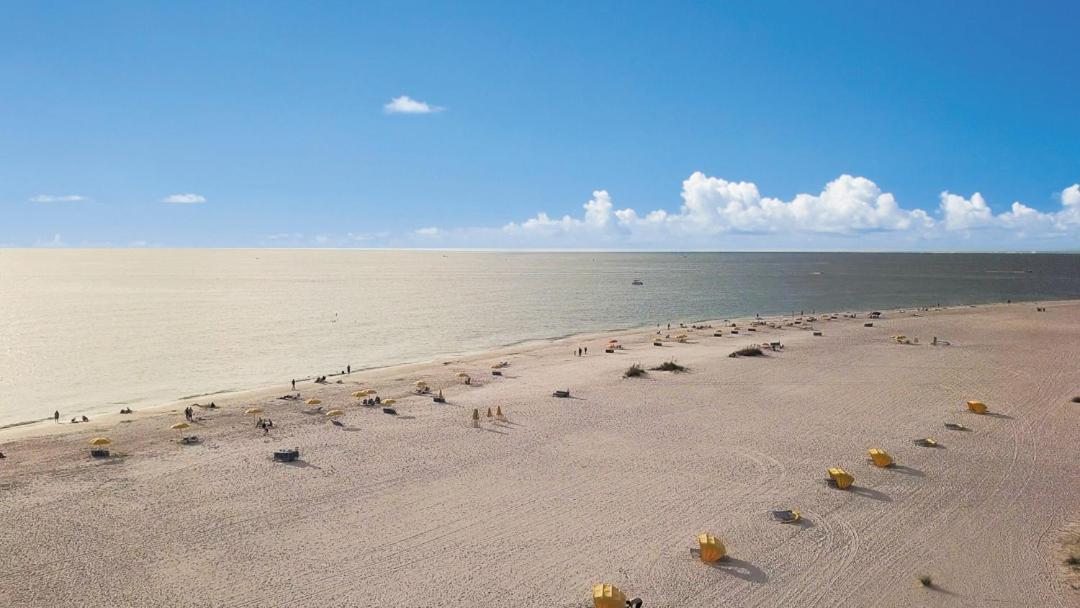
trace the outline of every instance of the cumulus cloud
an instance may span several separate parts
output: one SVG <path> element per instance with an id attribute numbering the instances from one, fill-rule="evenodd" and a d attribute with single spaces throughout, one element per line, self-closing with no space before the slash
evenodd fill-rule
<path id="1" fill-rule="evenodd" d="M 508 223 L 499 229 L 479 228 L 416 231 L 427 236 L 437 236 L 444 245 L 480 246 L 605 248 L 796 249 L 820 248 L 901 250 L 936 249 L 951 235 L 963 235 L 967 248 L 1020 248 L 1058 238 L 1055 247 L 1068 246 L 1067 237 L 1080 237 L 1080 183 L 1061 191 L 1062 209 L 1054 212 L 1040 211 L 1016 201 L 1006 210 L 997 214 L 979 192 L 967 197 L 943 191 L 933 215 L 919 208 L 904 208 L 894 196 L 866 177 L 842 175 L 826 184 L 819 193 L 803 193 L 786 200 L 764 196 L 755 183 L 723 180 L 697 171 L 682 182 L 681 205 L 677 210 L 657 209 L 641 213 L 632 208 L 618 208 L 608 190 L 596 190 L 582 206 L 582 213 L 554 217 L 542 212 L 524 221 Z"/>
<path id="2" fill-rule="evenodd" d="M 1075 184 L 1060 192 L 1061 210 L 1052 212 L 1039 211 L 1018 201 L 1012 203 L 1008 211 L 995 215 L 982 195 L 976 192 L 969 198 L 943 191 L 940 196 L 940 210 L 944 218 L 945 229 L 953 231 L 968 231 L 984 229 L 1008 229 L 1022 235 L 1061 236 L 1080 228 L 1080 184 Z"/>
<path id="3" fill-rule="evenodd" d="M 89 198 L 81 195 L 69 194 L 71 195 L 60 195 L 40 194 L 30 198 L 29 201 L 36 203 L 51 203 L 74 202 L 85 202 L 89 200 Z"/>
<path id="4" fill-rule="evenodd" d="M 207 199 L 201 195 L 193 193 L 186 193 L 182 194 L 172 194 L 162 199 L 161 202 L 169 204 L 201 204 L 207 202 Z"/>
<path id="5" fill-rule="evenodd" d="M 843 175 L 829 183 L 819 194 L 799 194 L 789 201 L 762 196 L 755 184 L 747 182 L 733 182 L 696 172 L 683 182 L 681 207 L 677 213 L 660 209 L 641 214 L 631 208 L 617 210 L 608 191 L 597 190 L 585 205 L 582 219 L 569 216 L 553 219 L 543 212 L 521 224 L 511 223 L 504 227 L 505 231 L 550 233 L 564 231 L 618 232 L 623 234 L 716 235 L 731 233 L 765 234 L 795 232 L 850 234 L 871 231 L 889 231 L 927 229 L 934 225 L 933 219 L 922 210 L 904 210 L 896 202 L 892 194 L 884 192 L 873 182 L 865 178 Z"/>
<path id="6" fill-rule="evenodd" d="M 435 236 L 439 234 L 440 230 L 436 227 L 426 227 L 415 230 L 415 234 L 422 236 Z"/>
<path id="7" fill-rule="evenodd" d="M 391 114 L 427 114 L 441 112 L 446 108 L 444 108 L 413 99 L 406 95 L 402 95 L 394 98 L 383 106 L 385 112 Z"/>

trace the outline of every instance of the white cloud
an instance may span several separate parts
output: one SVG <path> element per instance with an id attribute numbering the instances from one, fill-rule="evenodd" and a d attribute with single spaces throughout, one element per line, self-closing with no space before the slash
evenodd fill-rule
<path id="1" fill-rule="evenodd" d="M 32 202 L 39 203 L 83 202 L 91 200 L 89 198 L 81 195 L 58 195 L 40 194 L 28 199 Z"/>
<path id="2" fill-rule="evenodd" d="M 441 112 L 446 109 L 413 99 L 405 95 L 394 98 L 383 106 L 384 112 L 392 114 L 396 113 L 409 114 L 425 114 Z"/>
<path id="3" fill-rule="evenodd" d="M 187 193 L 183 194 L 172 194 L 162 199 L 161 202 L 171 204 L 199 204 L 207 202 L 207 199 L 202 195 L 191 193 Z"/>
<path id="4" fill-rule="evenodd" d="M 961 196 L 945 192 L 940 193 L 940 209 L 944 216 L 946 230 L 964 230 L 987 226 L 993 223 L 993 214 L 981 194 L 977 192 L 972 195 L 970 199 L 966 199 Z"/>
<path id="5" fill-rule="evenodd" d="M 1018 201 L 1012 203 L 1008 211 L 995 215 L 980 193 L 976 192 L 969 199 L 947 192 L 942 192 L 940 196 L 940 210 L 944 217 L 946 230 L 965 231 L 984 229 L 1009 229 L 1021 235 L 1063 236 L 1080 226 L 1080 184 L 1074 184 L 1060 193 L 1061 210 L 1054 212 L 1041 212 Z"/>
<path id="6" fill-rule="evenodd" d="M 571 248 L 767 249 L 911 250 L 953 248 L 958 241 L 945 239 L 957 235 L 964 238 L 962 248 L 981 249 L 1069 248 L 1069 237 L 1080 238 L 1080 183 L 1061 192 L 1062 209 L 1055 212 L 1042 212 L 1017 201 L 997 215 L 980 193 L 967 198 L 943 191 L 935 216 L 919 208 L 904 208 L 893 196 L 865 177 L 842 175 L 826 184 L 818 194 L 802 193 L 785 200 L 763 196 L 755 183 L 730 181 L 696 172 L 682 182 L 682 205 L 675 211 L 660 208 L 641 213 L 631 208 L 617 208 L 608 190 L 595 190 L 578 215 L 551 216 L 542 212 L 522 222 L 510 222 L 501 228 L 425 229 L 416 233 L 437 237 L 441 246 Z"/>
<path id="7" fill-rule="evenodd" d="M 43 247 L 47 248 L 62 247 L 67 247 L 68 243 L 63 238 L 61 234 L 55 233 L 52 238 L 47 240 L 39 238 L 35 243 L 35 247 Z"/>
<path id="8" fill-rule="evenodd" d="M 640 216 L 634 209 L 615 209 L 610 194 L 604 190 L 593 191 L 593 198 L 584 204 L 584 217 L 580 219 L 567 215 L 555 221 L 543 212 L 521 224 L 511 223 L 503 228 L 508 231 L 552 233 L 562 231 L 618 232 L 630 235 L 648 232 L 660 232 L 672 235 L 718 235 L 728 233 L 779 233 L 796 232 L 850 234 L 863 232 L 923 229 L 932 227 L 934 222 L 923 210 L 901 210 L 892 194 L 882 192 L 875 183 L 865 178 L 843 175 L 831 182 L 818 195 L 799 194 L 789 201 L 763 197 L 755 184 L 747 182 L 731 182 L 696 172 L 683 182 L 682 196 L 683 205 L 675 214 L 659 208 Z"/>
<path id="9" fill-rule="evenodd" d="M 415 234 L 422 236 L 437 236 L 441 231 L 436 227 L 426 227 L 415 230 Z"/>

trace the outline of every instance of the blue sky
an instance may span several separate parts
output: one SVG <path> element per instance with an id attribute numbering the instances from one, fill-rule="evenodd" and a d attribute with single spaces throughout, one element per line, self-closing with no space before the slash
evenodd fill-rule
<path id="1" fill-rule="evenodd" d="M 0 30 L 0 242 L 9 246 L 362 246 L 695 249 L 1077 249 L 1080 237 L 1080 160 L 1080 6 L 1075 3 L 586 3 L 287 3 L 36 2 L 7 4 Z"/>

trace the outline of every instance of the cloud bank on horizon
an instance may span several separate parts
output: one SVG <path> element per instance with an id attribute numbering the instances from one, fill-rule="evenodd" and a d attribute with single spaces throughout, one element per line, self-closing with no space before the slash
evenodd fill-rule
<path id="1" fill-rule="evenodd" d="M 918 208 L 907 209 L 870 179 L 844 174 L 826 184 L 819 194 L 799 194 L 787 201 L 762 195 L 756 183 L 735 182 L 695 172 L 682 182 L 682 206 L 676 211 L 657 209 L 642 213 L 630 208 L 618 208 L 607 190 L 595 190 L 579 216 L 552 217 L 542 212 L 531 218 L 497 227 L 444 228 L 429 226 L 415 231 L 410 242 L 415 246 L 444 247 L 477 247 L 657 249 L 841 249 L 902 250 L 937 249 L 980 250 L 1070 250 L 1080 246 L 1080 184 L 1073 184 L 1059 193 L 1060 210 L 1043 212 L 1014 201 L 1008 211 L 995 214 L 978 191 L 968 197 L 944 191 L 933 214 Z"/>

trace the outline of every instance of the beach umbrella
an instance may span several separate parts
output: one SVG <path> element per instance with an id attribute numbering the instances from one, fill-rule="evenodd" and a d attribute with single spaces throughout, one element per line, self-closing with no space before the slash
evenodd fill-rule
<path id="1" fill-rule="evenodd" d="M 381 401 L 381 404 L 389 406 L 390 405 L 394 405 L 396 402 L 396 400 L 391 398 L 390 399 L 386 399 Z"/>
<path id="2" fill-rule="evenodd" d="M 111 444 L 111 440 L 105 437 L 98 437 L 90 440 L 89 445 L 96 446 L 103 446 Z"/>
<path id="3" fill-rule="evenodd" d="M 175 424 L 171 425 L 170 429 L 176 430 L 180 432 L 181 438 L 183 435 L 183 430 L 190 428 L 190 424 L 186 422 L 180 422 Z"/>
<path id="4" fill-rule="evenodd" d="M 417 380 L 414 384 L 417 388 L 427 386 L 426 382 L 422 380 Z"/>
<path id="5" fill-rule="evenodd" d="M 311 398 L 305 402 L 309 405 L 318 405 L 322 403 L 323 402 L 319 399 L 315 398 Z"/>
<path id="6" fill-rule="evenodd" d="M 326 412 L 325 416 L 331 418 L 337 417 L 341 416 L 345 414 L 345 411 L 336 409 Z"/>
<path id="7" fill-rule="evenodd" d="M 366 391 L 360 390 L 362 391 L 357 391 L 353 393 L 352 394 L 353 397 L 357 398 L 361 398 L 366 396 L 367 395 Z"/>
<path id="8" fill-rule="evenodd" d="M 376 389 L 370 388 L 366 388 L 362 391 L 368 396 L 376 395 L 377 393 Z"/>
<path id="9" fill-rule="evenodd" d="M 250 408 L 244 411 L 245 415 L 255 415 L 263 413 L 263 409 L 256 407 L 252 408 Z"/>

